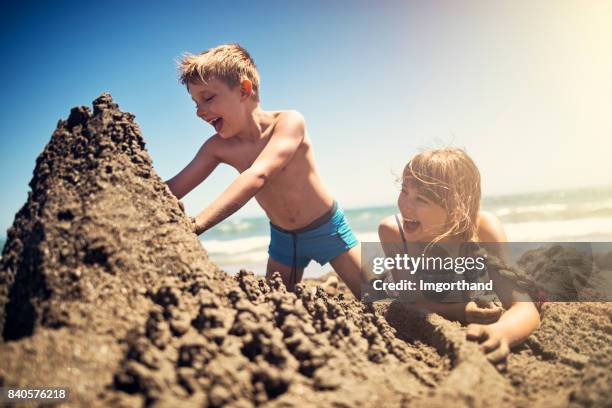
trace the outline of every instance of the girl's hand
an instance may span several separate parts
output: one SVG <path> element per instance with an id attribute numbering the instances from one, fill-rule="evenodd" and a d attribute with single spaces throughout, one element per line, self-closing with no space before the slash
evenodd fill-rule
<path id="1" fill-rule="evenodd" d="M 509 342 L 505 335 L 503 334 L 495 324 L 489 325 L 471 324 L 467 327 L 466 336 L 467 339 L 473 341 L 478 341 L 480 344 L 480 348 L 485 354 L 488 360 L 495 365 L 498 370 L 505 371 L 506 367 L 506 359 L 510 352 Z"/>
<path id="2" fill-rule="evenodd" d="M 493 303 L 493 302 L 485 300 L 477 300 L 475 301 L 471 301 L 465 305 L 465 320 L 467 323 L 490 324 L 497 322 L 504 310 Z"/>

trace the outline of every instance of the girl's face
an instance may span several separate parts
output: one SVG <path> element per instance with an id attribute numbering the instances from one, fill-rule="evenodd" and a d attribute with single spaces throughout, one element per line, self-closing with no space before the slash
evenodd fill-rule
<path id="1" fill-rule="evenodd" d="M 398 205 L 402 218 L 404 233 L 407 241 L 412 242 L 430 242 L 437 237 L 445 232 L 445 228 L 447 219 L 447 211 L 442 207 L 432 201 L 420 192 L 413 183 L 404 181 L 398 200 Z"/>

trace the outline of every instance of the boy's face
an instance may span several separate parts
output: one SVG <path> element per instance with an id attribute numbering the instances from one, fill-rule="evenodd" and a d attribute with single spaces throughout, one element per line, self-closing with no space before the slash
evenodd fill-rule
<path id="1" fill-rule="evenodd" d="M 447 218 L 447 213 L 445 209 L 432 201 L 416 188 L 414 184 L 410 182 L 404 182 L 398 200 L 398 206 L 402 216 L 403 228 L 407 241 L 412 242 L 430 242 L 445 231 L 445 226 Z"/>
<path id="2" fill-rule="evenodd" d="M 230 87 L 224 82 L 215 78 L 212 78 L 205 83 L 199 82 L 188 82 L 188 89 L 193 101 L 196 102 L 197 116 L 204 120 L 213 126 L 218 134 L 223 138 L 229 138 L 239 133 L 241 129 L 243 121 L 245 105 L 240 86 Z"/>

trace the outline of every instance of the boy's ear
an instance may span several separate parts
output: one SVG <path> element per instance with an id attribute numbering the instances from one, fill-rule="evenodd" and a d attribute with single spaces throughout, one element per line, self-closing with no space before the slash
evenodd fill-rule
<path id="1" fill-rule="evenodd" d="M 250 98 L 253 94 L 253 87 L 252 83 L 249 79 L 245 79 L 241 81 L 240 85 L 241 97 L 245 98 Z"/>

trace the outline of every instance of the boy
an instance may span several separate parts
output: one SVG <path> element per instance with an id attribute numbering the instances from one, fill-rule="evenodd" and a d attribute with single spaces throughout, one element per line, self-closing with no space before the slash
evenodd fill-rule
<path id="1" fill-rule="evenodd" d="M 360 251 L 357 241 L 341 211 L 320 178 L 314 158 L 313 148 L 302 115 L 295 111 L 263 111 L 259 105 L 259 76 L 254 63 L 248 52 L 237 44 L 217 46 L 197 55 L 185 55 L 180 63 L 180 78 L 196 104 L 197 116 L 209 123 L 215 128 L 216 134 L 207 140 L 190 163 L 167 183 L 172 193 L 180 199 L 208 177 L 218 164 L 225 163 L 235 168 L 240 174 L 230 186 L 213 202 L 194 218 L 194 231 L 199 235 L 234 213 L 254 197 L 270 218 L 271 240 L 268 251 L 267 278 L 275 271 L 279 271 L 288 289 L 293 290 L 296 283 L 301 280 L 305 266 L 313 259 L 322 264 L 329 262 L 355 296 L 359 299 L 362 281 Z"/>

